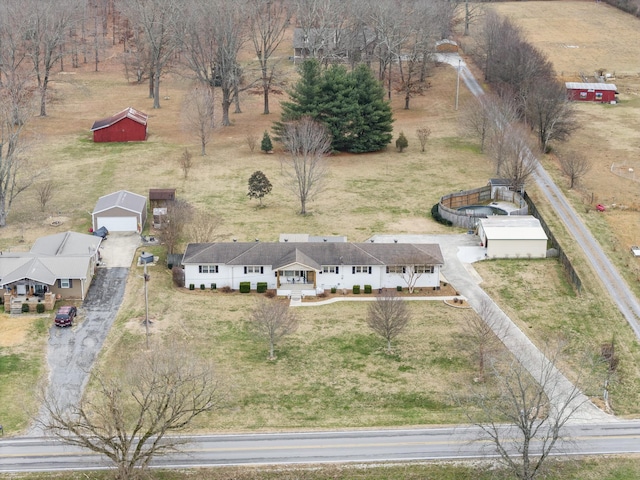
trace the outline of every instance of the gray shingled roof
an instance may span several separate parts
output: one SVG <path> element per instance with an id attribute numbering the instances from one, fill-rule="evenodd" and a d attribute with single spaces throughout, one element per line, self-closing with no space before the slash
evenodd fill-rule
<path id="1" fill-rule="evenodd" d="M 121 190 L 101 197 L 99 198 L 93 211 L 94 214 L 102 212 L 115 207 L 119 207 L 135 213 L 142 213 L 146 208 L 146 197 L 125 190 Z"/>
<path id="2" fill-rule="evenodd" d="M 341 243 L 300 243 L 294 242 L 280 243 L 234 243 L 188 244 L 182 264 L 268 265 L 277 268 L 294 263 L 300 263 L 318 269 L 323 265 L 398 265 L 407 264 L 444 265 L 444 260 L 438 244 L 423 244 Z"/>

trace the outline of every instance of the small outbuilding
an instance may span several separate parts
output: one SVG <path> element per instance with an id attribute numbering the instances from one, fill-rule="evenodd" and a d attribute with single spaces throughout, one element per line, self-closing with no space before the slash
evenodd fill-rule
<path id="1" fill-rule="evenodd" d="M 122 190 L 99 198 L 92 214 L 92 221 L 93 229 L 96 230 L 102 227 L 106 227 L 109 232 L 141 232 L 145 224 L 147 216 L 147 201 L 145 196 Z"/>
<path id="2" fill-rule="evenodd" d="M 586 101 L 606 103 L 614 103 L 617 101 L 616 96 L 618 94 L 616 84 L 598 83 L 565 82 L 568 100 L 581 101 Z"/>
<path id="3" fill-rule="evenodd" d="M 548 238 L 538 219 L 529 215 L 516 215 L 512 216 L 495 216 L 479 219 L 478 232 L 482 246 L 486 249 L 486 257 L 491 258 L 546 258 Z"/>
<path id="4" fill-rule="evenodd" d="M 110 117 L 95 121 L 91 129 L 94 142 L 122 142 L 145 141 L 147 137 L 147 125 L 148 115 L 129 106 L 128 108 Z"/>
<path id="5" fill-rule="evenodd" d="M 153 188 L 149 190 L 149 199 L 151 208 L 167 208 L 170 204 L 176 200 L 176 188 Z"/>

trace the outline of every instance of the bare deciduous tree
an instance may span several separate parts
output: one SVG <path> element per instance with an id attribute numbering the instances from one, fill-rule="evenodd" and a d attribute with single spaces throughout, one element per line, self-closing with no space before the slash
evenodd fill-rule
<path id="1" fill-rule="evenodd" d="M 189 172 L 193 165 L 193 156 L 191 152 L 186 148 L 178 159 L 179 165 L 183 172 L 184 179 L 187 179 Z"/>
<path id="2" fill-rule="evenodd" d="M 254 334 L 268 341 L 269 345 L 269 360 L 275 360 L 274 349 L 275 345 L 284 337 L 295 332 L 298 326 L 298 320 L 296 316 L 290 309 L 288 302 L 278 299 L 269 300 L 262 298 L 257 301 L 249 323 L 251 329 Z"/>
<path id="3" fill-rule="evenodd" d="M 511 188 L 515 191 L 521 191 L 529 177 L 533 174 L 536 168 L 537 161 L 532 152 L 533 148 L 528 141 L 526 132 L 516 124 L 504 127 L 495 131 L 492 138 L 490 150 L 490 154 L 497 166 L 497 172 L 501 177 L 509 180 Z"/>
<path id="4" fill-rule="evenodd" d="M 478 367 L 478 381 L 484 381 L 486 372 L 486 367 L 490 362 L 490 358 L 494 356 L 501 341 L 507 333 L 507 328 L 502 328 L 491 302 L 489 299 L 482 299 L 476 312 L 471 312 L 467 317 L 466 330 L 471 339 L 472 344 L 471 348 L 475 351 L 475 355 Z"/>
<path id="5" fill-rule="evenodd" d="M 45 212 L 46 206 L 52 198 L 54 192 L 55 184 L 52 180 L 48 180 L 43 182 L 36 185 L 35 187 L 37 199 L 41 212 Z"/>
<path id="6" fill-rule="evenodd" d="M 182 112 L 185 130 L 196 134 L 200 142 L 202 156 L 206 156 L 206 146 L 212 139 L 214 128 L 214 90 L 200 83 L 194 87 L 184 98 Z"/>
<path id="7" fill-rule="evenodd" d="M 425 152 L 425 147 L 429 138 L 431 134 L 431 130 L 430 128 L 426 126 L 421 126 L 423 127 L 419 127 L 416 131 L 416 135 L 418 139 L 421 146 L 421 152 Z"/>
<path id="8" fill-rule="evenodd" d="M 592 165 L 590 160 L 587 157 L 580 153 L 572 152 L 565 155 L 561 155 L 559 158 L 560 166 L 562 173 L 568 177 L 570 182 L 569 188 L 572 189 L 580 180 L 585 175 L 590 171 Z"/>
<path id="9" fill-rule="evenodd" d="M 271 57 L 280 44 L 289 25 L 292 13 L 287 0 L 248 0 L 249 12 L 250 34 L 260 66 L 264 105 L 263 114 L 269 114 L 269 94 L 273 78 L 274 70 L 269 68 Z"/>
<path id="10" fill-rule="evenodd" d="M 162 221 L 160 229 L 160 239 L 165 244 L 168 254 L 173 254 L 175 249 L 181 240 L 186 226 L 191 220 L 193 208 L 189 203 L 183 200 L 175 200 L 168 205 L 166 215 L 162 216 Z"/>
<path id="11" fill-rule="evenodd" d="M 54 66 L 65 54 L 64 45 L 67 31 L 76 19 L 76 12 L 80 10 L 79 0 L 69 0 L 62 2 L 51 0 L 23 0 L 20 5 L 20 11 L 25 13 L 24 47 L 32 63 L 40 93 L 40 116 L 46 116 L 46 101 L 51 72 Z"/>
<path id="12" fill-rule="evenodd" d="M 289 156 L 283 161 L 289 164 L 290 169 L 284 170 L 287 177 L 287 186 L 294 192 L 301 204 L 300 214 L 306 214 L 307 203 L 323 190 L 328 171 L 325 165 L 325 159 L 331 149 L 331 138 L 326 128 L 321 124 L 308 117 L 304 117 L 299 120 L 285 124 L 284 133 L 281 139 Z"/>
<path id="13" fill-rule="evenodd" d="M 146 469 L 152 459 L 178 450 L 184 441 L 178 436 L 168 435 L 183 431 L 196 417 L 221 407 L 224 401 L 224 390 L 211 365 L 192 354 L 189 348 L 174 346 L 158 346 L 152 350 L 145 352 L 138 351 L 124 362 L 124 371 L 121 375 L 96 369 L 91 372 L 92 383 L 96 386 L 75 405 L 60 405 L 53 391 L 43 397 L 46 419 L 42 421 L 44 428 L 67 444 L 88 449 L 109 459 L 117 469 L 116 477 L 120 480 L 130 480 Z"/>
<path id="14" fill-rule="evenodd" d="M 559 348 L 547 353 L 547 357 L 541 354 L 527 360 L 527 366 L 515 359 L 494 360 L 491 365 L 491 372 L 493 387 L 492 392 L 485 384 L 476 384 L 470 399 L 471 406 L 478 414 L 470 414 L 470 420 L 479 428 L 482 438 L 486 439 L 515 477 L 522 480 L 531 480 L 538 476 L 545 461 L 557 446 L 565 425 L 588 400 L 576 386 L 569 384 L 556 367 L 559 362 L 561 350 Z"/>
<path id="15" fill-rule="evenodd" d="M 391 342 L 406 329 L 411 317 L 409 310 L 405 301 L 394 292 L 382 294 L 377 296 L 375 301 L 369 304 L 367 315 L 367 323 L 371 329 L 386 340 L 388 353 L 392 352 Z"/>
<path id="16" fill-rule="evenodd" d="M 221 237 L 220 230 L 222 223 L 222 218 L 219 216 L 213 213 L 201 210 L 196 210 L 191 216 L 190 222 L 187 226 L 187 236 L 192 243 L 211 243 L 217 240 Z"/>
<path id="17" fill-rule="evenodd" d="M 246 142 L 248 147 L 249 147 L 251 153 L 253 153 L 257 144 L 258 140 L 258 136 L 254 133 L 250 132 L 245 137 Z"/>

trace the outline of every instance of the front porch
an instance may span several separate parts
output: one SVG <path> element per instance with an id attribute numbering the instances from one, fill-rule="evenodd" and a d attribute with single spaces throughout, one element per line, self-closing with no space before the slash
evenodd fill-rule
<path id="1" fill-rule="evenodd" d="M 297 297 L 303 298 L 307 296 L 316 296 L 318 292 L 314 284 L 306 283 L 291 283 L 289 284 L 281 284 L 277 291 L 277 296 L 286 297 L 288 298 Z"/>
<path id="2" fill-rule="evenodd" d="M 35 295 L 25 295 L 13 294 L 5 291 L 4 298 L 5 313 L 18 314 L 22 313 L 22 305 L 25 304 L 29 305 L 29 312 L 34 314 L 37 310 L 37 304 L 44 304 L 45 311 L 53 310 L 55 305 L 56 297 L 53 293 L 49 292 L 37 296 Z"/>

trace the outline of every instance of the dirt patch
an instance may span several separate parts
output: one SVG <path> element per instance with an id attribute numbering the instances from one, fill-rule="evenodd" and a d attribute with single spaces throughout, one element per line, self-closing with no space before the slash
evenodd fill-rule
<path id="1" fill-rule="evenodd" d="M 15 316 L 5 315 L 0 315 L 0 331 L 3 333 L 0 336 L 0 347 L 14 347 L 26 344 L 25 343 L 29 332 L 32 328 L 38 317 L 26 315 Z"/>

